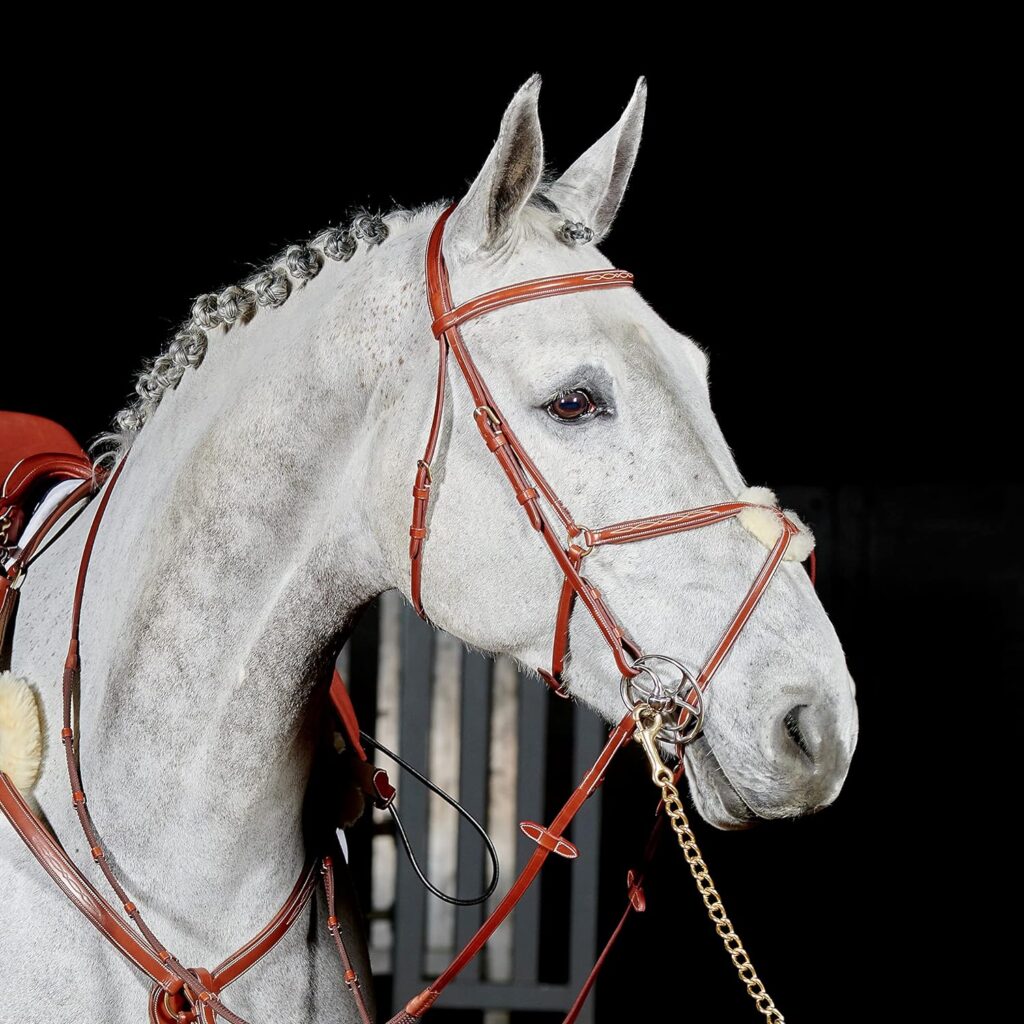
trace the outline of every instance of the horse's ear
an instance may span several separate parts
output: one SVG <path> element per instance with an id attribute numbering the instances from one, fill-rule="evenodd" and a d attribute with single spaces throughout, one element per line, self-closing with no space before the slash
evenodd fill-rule
<path id="1" fill-rule="evenodd" d="M 646 103 L 647 86 L 645 77 L 641 76 L 637 81 L 634 91 L 619 121 L 571 165 L 560 178 L 546 189 L 546 193 L 571 219 L 580 221 L 593 231 L 593 242 L 600 241 L 610 230 L 630 177 L 640 142 Z"/>
<path id="2" fill-rule="evenodd" d="M 507 239 L 521 210 L 537 185 L 543 170 L 543 142 L 537 107 L 541 76 L 535 73 L 518 90 L 503 115 L 499 135 L 485 164 L 446 224 L 445 234 L 447 241 L 468 253 L 481 249 L 491 250 Z"/>

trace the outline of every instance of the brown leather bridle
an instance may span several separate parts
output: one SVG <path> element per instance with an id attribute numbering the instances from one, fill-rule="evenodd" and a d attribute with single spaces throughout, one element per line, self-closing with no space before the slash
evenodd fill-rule
<path id="1" fill-rule="evenodd" d="M 422 1017 L 522 898 L 551 852 L 573 860 L 580 852 L 563 834 L 578 811 L 601 784 L 612 759 L 634 733 L 633 707 L 641 703 L 658 711 L 668 723 L 661 735 L 679 751 L 699 733 L 703 719 L 702 696 L 777 570 L 798 527 L 778 507 L 730 501 L 590 529 L 578 524 L 522 446 L 488 389 L 461 337 L 458 325 L 510 304 L 580 291 L 631 286 L 634 278 L 626 271 L 607 268 L 530 280 L 485 293 L 454 306 L 442 250 L 444 226 L 456 205 L 452 203 L 435 222 L 426 251 L 426 283 L 434 337 L 439 341 L 437 390 L 426 450 L 417 465 L 410 542 L 412 601 L 419 615 L 426 618 L 421 597 L 422 565 L 434 460 L 445 399 L 448 351 L 452 351 L 472 396 L 475 422 L 488 449 L 495 455 L 533 529 L 540 533 L 564 576 L 557 608 L 551 666 L 537 670 L 559 696 L 568 696 L 563 675 L 569 652 L 569 623 L 576 599 L 582 600 L 612 650 L 628 712 L 611 732 L 602 752 L 549 826 L 524 821 L 519 827 L 538 846 L 502 901 L 439 978 L 392 1018 L 389 1024 L 411 1024 Z M 87 572 L 97 532 L 114 486 L 128 459 L 127 452 L 110 475 L 94 475 L 87 459 L 78 460 L 67 473 L 84 482 L 60 503 L 31 544 L 5 565 L 0 578 L 0 652 L 10 625 L 26 566 L 43 539 L 66 513 L 101 484 L 106 484 L 84 546 L 75 589 L 70 644 L 63 677 L 63 743 L 74 805 L 93 857 L 139 934 L 133 932 L 86 878 L 33 812 L 8 777 L 0 772 L 0 810 L 64 894 L 118 950 L 153 981 L 148 1008 L 152 1024 L 214 1024 L 217 1016 L 234 1024 L 246 1023 L 223 1004 L 219 993 L 267 954 L 291 927 L 311 897 L 319 873 L 323 878 L 328 906 L 328 926 L 361 1019 L 370 1024 L 360 984 L 343 943 L 334 909 L 333 866 L 330 857 L 308 859 L 289 897 L 262 931 L 213 970 L 186 968 L 154 934 L 112 870 L 88 808 L 79 770 L 72 721 L 72 701 L 80 676 L 78 632 Z M 737 610 L 699 673 L 668 656 L 647 654 L 622 629 L 599 590 L 579 571 L 583 560 L 594 548 L 663 536 L 724 522 L 750 507 L 767 508 L 779 519 L 780 533 Z M 395 795 L 383 771 L 368 765 L 355 713 L 344 683 L 336 669 L 329 693 L 352 750 L 366 767 L 366 793 L 383 808 Z M 628 873 L 626 910 L 565 1021 L 574 1021 L 629 913 L 644 910 L 643 869 Z M 681 677 L 668 687 L 650 665 L 659 661 L 673 665 Z M 563 546 L 539 501 L 542 496 L 568 533 Z M 0 507 L 8 524 L 17 508 L 14 491 Z M 652 856 L 659 819 L 645 852 L 644 868 Z M 675 779 L 684 771 L 681 757 Z"/>
<path id="2" fill-rule="evenodd" d="M 750 507 L 766 508 L 779 518 L 780 534 L 739 608 L 699 674 L 682 669 L 676 696 L 687 694 L 687 704 L 700 718 L 701 694 L 724 659 L 785 554 L 791 539 L 800 530 L 779 507 L 729 501 L 589 529 L 580 525 L 535 464 L 502 413 L 471 356 L 458 325 L 512 304 L 575 292 L 633 286 L 633 275 L 625 270 L 608 268 L 539 278 L 495 289 L 454 305 L 442 245 L 445 224 L 457 205 L 453 203 L 444 210 L 433 227 L 426 250 L 426 283 L 434 336 L 439 340 L 439 354 L 434 409 L 424 455 L 418 462 L 414 484 L 410 550 L 412 603 L 420 616 L 426 618 L 421 596 L 422 562 L 428 531 L 426 522 L 432 482 L 431 467 L 437 448 L 445 398 L 449 349 L 454 355 L 473 400 L 475 422 L 487 448 L 495 455 L 533 529 L 542 536 L 564 576 L 556 613 L 551 667 L 536 670 L 559 696 L 568 696 L 562 676 L 569 652 L 569 624 L 576 599 L 582 600 L 609 646 L 624 682 L 624 693 L 639 691 L 647 699 L 661 696 L 662 685 L 649 665 L 649 661 L 679 662 L 661 655 L 646 655 L 620 625 L 600 591 L 579 571 L 584 558 L 599 546 L 622 544 L 676 533 L 727 521 Z M 567 542 L 562 544 L 540 502 L 543 496 L 567 533 Z M 648 692 L 628 681 L 642 673 L 649 679 Z M 684 724 L 689 714 L 677 700 Z M 682 736 L 677 725 L 674 738 Z M 685 735 L 695 734 L 692 725 Z"/>
<path id="3" fill-rule="evenodd" d="M 569 623 L 576 598 L 584 603 L 609 646 L 622 679 L 621 690 L 629 710 L 612 732 L 597 760 L 549 826 L 523 821 L 520 828 L 538 847 L 500 903 L 438 979 L 409 1002 L 388 1024 L 412 1024 L 426 1013 L 442 992 L 474 957 L 523 896 L 551 852 L 573 860 L 580 851 L 562 835 L 576 814 L 601 783 L 612 759 L 636 730 L 632 708 L 640 702 L 661 712 L 668 724 L 660 735 L 678 750 L 698 736 L 703 720 L 702 695 L 732 647 L 782 561 L 798 528 L 779 507 L 739 501 L 727 501 L 590 529 L 580 525 L 535 464 L 496 403 L 461 336 L 459 325 L 511 304 L 576 292 L 631 286 L 634 275 L 621 269 L 608 268 L 533 279 L 489 291 L 454 305 L 443 250 L 444 225 L 457 206 L 453 203 L 442 212 L 431 231 L 426 250 L 426 283 L 433 333 L 439 344 L 434 410 L 423 458 L 418 461 L 414 484 L 410 547 L 412 603 L 420 617 L 427 618 L 421 599 L 422 567 L 432 480 L 431 468 L 437 448 L 445 398 L 449 349 L 453 354 L 471 395 L 475 423 L 487 448 L 494 454 L 529 522 L 544 540 L 564 576 L 556 614 L 551 667 L 536 669 L 558 696 L 568 696 L 562 675 L 569 651 Z M 768 509 L 779 519 L 780 533 L 734 615 L 699 672 L 692 672 L 676 659 L 644 652 L 619 624 L 599 590 L 579 571 L 583 559 L 597 547 L 653 538 L 725 522 L 751 507 Z M 564 1022 L 574 1021 L 629 913 L 645 909 L 641 871 L 629 872 L 626 910 Z M 674 686 L 666 687 L 649 663 L 668 662 L 681 673 Z M 540 502 L 542 495 L 567 532 L 567 542 L 562 544 Z M 648 844 L 645 862 L 653 855 L 654 839 L 661 822 L 660 816 Z M 684 769 L 680 756 L 677 779 Z"/>

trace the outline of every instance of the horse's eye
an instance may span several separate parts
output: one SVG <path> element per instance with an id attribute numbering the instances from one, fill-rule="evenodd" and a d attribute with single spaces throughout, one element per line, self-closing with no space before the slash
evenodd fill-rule
<path id="1" fill-rule="evenodd" d="M 586 391 L 578 389 L 561 393 L 548 403 L 546 407 L 550 415 L 560 420 L 576 420 L 584 417 L 596 411 L 596 407 L 590 396 Z"/>

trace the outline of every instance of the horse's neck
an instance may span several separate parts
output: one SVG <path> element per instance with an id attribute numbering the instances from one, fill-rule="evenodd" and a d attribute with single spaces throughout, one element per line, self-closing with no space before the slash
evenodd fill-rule
<path id="1" fill-rule="evenodd" d="M 273 909 L 268 892 L 283 898 L 304 860 L 301 817 L 320 705 L 310 701 L 357 610 L 391 582 L 365 526 L 363 414 L 357 389 L 343 401 L 326 401 L 327 382 L 315 366 L 302 367 L 309 333 L 325 329 L 317 298 L 293 296 L 292 317 L 263 316 L 237 333 L 216 331 L 205 364 L 165 398 L 130 450 L 100 528 L 87 579 L 81 629 L 81 754 L 85 784 L 96 823 L 135 894 L 167 894 L 158 910 L 170 919 L 217 921 L 218 909 L 237 903 L 240 876 L 251 889 L 255 925 Z M 89 508 L 40 562 L 27 585 L 15 646 L 23 652 L 66 645 L 68 603 L 86 529 L 95 511 Z M 68 829 L 66 780 L 54 780 L 59 709 L 50 696 L 47 708 L 52 745 L 40 801 L 62 830 Z M 368 342 L 338 353 L 355 378 L 373 373 L 359 363 L 379 356 Z M 329 324 L 344 342 L 344 313 Z M 238 923 L 227 914 L 233 939 Z M 40 664 L 29 652 L 21 662 Z"/>

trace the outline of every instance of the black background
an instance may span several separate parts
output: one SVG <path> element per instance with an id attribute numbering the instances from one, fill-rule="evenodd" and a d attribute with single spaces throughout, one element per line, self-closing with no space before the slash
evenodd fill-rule
<path id="1" fill-rule="evenodd" d="M 3 404 L 59 419 L 90 441 L 126 401 L 143 358 L 155 356 L 187 313 L 190 297 L 235 282 L 285 244 L 302 240 L 356 210 L 459 197 L 488 154 L 507 102 L 532 71 L 543 73 L 540 107 L 548 164 L 561 171 L 618 118 L 640 73 L 649 77 L 648 117 L 631 185 L 604 251 L 666 320 L 710 350 L 712 402 L 744 475 L 786 494 L 820 487 L 833 535 L 819 553 L 820 588 L 858 683 L 861 736 L 847 785 L 834 806 L 814 818 L 725 835 L 697 826 L 713 875 L 762 978 L 790 1021 L 983 1018 L 1015 941 L 1000 853 L 1018 814 L 1008 755 L 1020 733 L 1021 591 L 1021 476 L 1015 425 L 1019 404 L 1009 358 L 1020 334 L 997 325 L 993 311 L 1010 278 L 993 255 L 1006 240 L 1001 121 L 991 102 L 1003 88 L 998 54 L 966 66 L 924 32 L 887 43 L 823 33 L 812 48 L 794 40 L 685 36 L 659 60 L 648 55 L 662 31 L 652 23 L 643 43 L 613 52 L 615 24 L 598 51 L 568 39 L 543 54 L 497 65 L 481 44 L 457 46 L 441 64 L 402 53 L 372 36 L 320 43 L 263 67 L 254 53 L 199 33 L 171 57 L 143 47 L 85 47 L 45 61 L 47 90 L 26 89 L 8 112 L 8 249 Z M 754 1020 L 674 849 L 666 845 L 649 891 L 651 910 L 631 924 L 599 987 L 599 1019 L 713 1021 Z M 610 777 L 602 933 L 620 912 L 623 874 L 646 830 L 652 795 L 636 760 Z M 448 42 L 434 27 L 423 44 Z"/>

